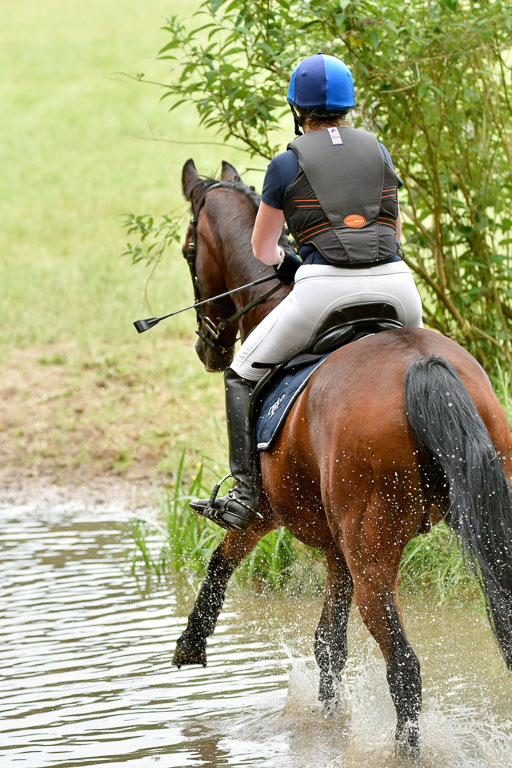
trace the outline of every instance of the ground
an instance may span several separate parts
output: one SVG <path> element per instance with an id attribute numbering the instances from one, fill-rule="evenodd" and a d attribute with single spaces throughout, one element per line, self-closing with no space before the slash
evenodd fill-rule
<path id="1" fill-rule="evenodd" d="M 220 377 L 206 377 L 191 350 L 189 340 L 174 340 L 166 357 L 155 347 L 134 354 L 132 346 L 125 356 L 117 350 L 115 357 L 102 350 L 86 355 L 71 343 L 56 344 L 45 347 L 12 349 L 2 357 L 2 383 L 0 387 L 0 426 L 3 438 L 0 444 L 0 482 L 3 489 L 20 486 L 20 480 L 31 486 L 46 485 L 100 488 L 110 486 L 152 490 L 153 483 L 163 486 L 172 482 L 181 453 L 185 449 L 189 474 L 193 474 L 204 455 L 224 457 L 222 448 L 224 424 Z M 210 470 L 216 472 L 215 459 L 211 459 Z"/>

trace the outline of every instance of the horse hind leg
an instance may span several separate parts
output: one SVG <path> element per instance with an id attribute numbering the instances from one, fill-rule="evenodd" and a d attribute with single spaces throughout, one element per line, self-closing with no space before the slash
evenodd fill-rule
<path id="1" fill-rule="evenodd" d="M 419 731 L 418 718 L 421 710 L 422 696 L 420 672 L 420 664 L 406 637 L 401 618 L 394 584 L 383 580 L 379 569 L 368 569 L 364 576 L 359 578 L 356 587 L 356 600 L 363 620 L 372 635 L 379 645 L 386 662 L 386 677 L 397 716 L 396 741 L 415 754 L 419 748 Z"/>
<path id="2" fill-rule="evenodd" d="M 355 598 L 363 621 L 378 644 L 386 662 L 386 677 L 397 716 L 396 739 L 400 750 L 413 757 L 419 755 L 419 731 L 418 718 L 421 710 L 422 694 L 419 662 L 406 637 L 401 616 L 396 588 L 399 564 L 405 543 L 416 533 L 421 519 L 421 512 L 409 509 L 400 514 L 398 504 L 391 504 L 388 496 L 374 491 L 360 515 L 354 514 L 339 543 L 346 557 L 355 587 Z"/>
<path id="3" fill-rule="evenodd" d="M 316 630 L 314 648 L 315 656 L 320 672 L 319 700 L 323 707 L 325 714 L 333 716 L 338 712 L 340 704 L 339 695 L 339 684 L 348 653 L 347 638 L 347 626 L 351 601 L 353 593 L 353 585 L 351 576 L 342 554 L 338 550 L 326 551 L 327 578 L 324 603 L 320 621 Z"/>
<path id="4" fill-rule="evenodd" d="M 187 627 L 177 641 L 172 663 L 179 668 L 184 665 L 199 664 L 205 667 L 207 663 L 206 651 L 207 639 L 214 632 L 217 620 L 223 605 L 229 579 L 243 559 L 253 550 L 260 538 L 271 530 L 274 526 L 259 521 L 245 532 L 237 531 L 227 533 L 214 552 L 209 562 L 206 574 L 199 591 L 193 608 L 188 618 Z"/>

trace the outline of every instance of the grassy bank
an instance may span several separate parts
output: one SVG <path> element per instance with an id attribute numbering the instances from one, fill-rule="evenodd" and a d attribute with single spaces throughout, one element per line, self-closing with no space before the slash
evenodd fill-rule
<path id="1" fill-rule="evenodd" d="M 206 375 L 191 349 L 195 327 L 192 313 L 184 314 L 140 338 L 133 329 L 132 320 L 191 304 L 192 294 L 188 272 L 177 243 L 149 281 L 149 271 L 119 256 L 126 246 L 121 214 L 132 211 L 182 215 L 184 233 L 189 212 L 180 190 L 181 167 L 191 155 L 203 173 L 216 174 L 224 157 L 243 170 L 249 164 L 245 153 L 205 143 L 216 138 L 198 127 L 195 113 L 185 105 L 172 116 L 159 101 L 159 89 L 123 76 L 144 72 L 149 81 L 168 79 L 167 63 L 154 60 L 166 37 L 160 29 L 171 11 L 191 16 L 198 2 L 151 0 L 141 5 L 133 0 L 48 2 L 43 5 L 30 1 L 12 6 L 3 22 L 1 55 L 3 100 L 0 193 L 4 213 L 0 232 L 3 333 L 0 342 L 0 358 L 4 375 L 0 387 L 0 422 L 4 436 L 0 454 L 1 465 L 74 483 L 99 473 L 148 481 L 155 475 L 168 482 L 185 445 L 192 455 L 213 455 L 223 462 L 222 389 L 220 378 Z M 261 175 L 251 172 L 247 180 L 259 184 Z"/>

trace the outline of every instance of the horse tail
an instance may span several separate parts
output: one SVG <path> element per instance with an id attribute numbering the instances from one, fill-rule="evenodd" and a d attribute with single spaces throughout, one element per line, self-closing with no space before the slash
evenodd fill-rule
<path id="1" fill-rule="evenodd" d="M 457 533 L 464 553 L 482 588 L 490 623 L 508 667 L 512 670 L 512 495 L 504 472 L 485 426 L 471 398 L 452 365 L 441 357 L 432 356 L 412 363 L 407 369 L 405 379 L 405 408 L 409 424 L 421 452 L 431 457 L 442 470 L 448 490 L 450 504 L 446 517 L 447 522 Z"/>

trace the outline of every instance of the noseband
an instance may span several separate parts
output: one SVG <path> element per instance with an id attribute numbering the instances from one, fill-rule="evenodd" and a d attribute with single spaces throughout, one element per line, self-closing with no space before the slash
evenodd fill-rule
<path id="1" fill-rule="evenodd" d="M 208 346 L 224 356 L 231 354 L 235 346 L 237 339 L 228 347 L 218 342 L 221 334 L 228 326 L 237 326 L 239 318 L 255 306 L 264 301 L 280 289 L 282 283 L 279 283 L 261 296 L 245 305 L 239 310 L 227 318 L 216 317 L 214 321 L 204 312 L 204 305 L 196 308 L 197 326 L 196 332 L 200 339 Z M 216 182 L 207 187 L 204 191 L 193 213 L 193 217 L 190 221 L 191 229 L 191 237 L 185 257 L 189 267 L 193 286 L 195 302 L 207 300 L 208 296 L 198 279 L 196 272 L 197 242 L 197 229 L 199 214 L 205 204 L 207 193 L 217 188 L 234 189 L 233 185 L 227 182 Z M 212 298 L 208 303 L 215 309 L 231 309 L 232 305 Z"/>

